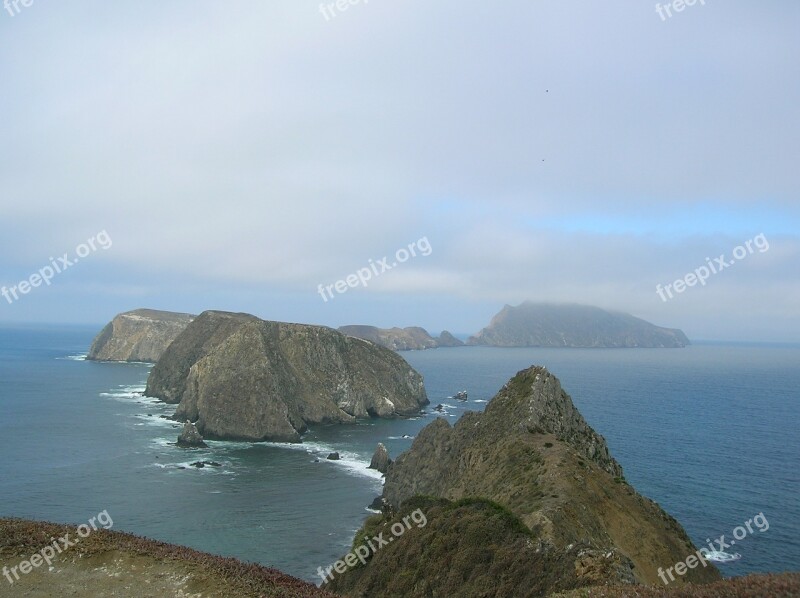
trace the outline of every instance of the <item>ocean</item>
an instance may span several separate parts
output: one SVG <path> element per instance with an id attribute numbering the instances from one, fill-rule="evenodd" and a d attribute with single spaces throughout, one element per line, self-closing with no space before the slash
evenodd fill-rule
<path id="1" fill-rule="evenodd" d="M 98 363 L 83 360 L 98 327 L 31 326 L 0 328 L 0 515 L 79 524 L 106 509 L 116 529 L 270 566 L 317 583 L 316 568 L 328 566 L 349 550 L 354 533 L 369 514 L 367 507 L 381 491 L 381 474 L 365 469 L 378 442 L 384 442 L 393 458 L 408 447 L 419 430 L 439 415 L 430 408 L 442 402 L 452 424 L 467 410 L 479 410 L 515 372 L 534 364 L 546 366 L 558 378 L 588 422 L 606 438 L 629 483 L 675 516 L 699 547 L 724 535 L 728 543 L 736 528 L 761 513 L 770 526 L 762 532 L 756 527 L 727 551 L 741 553 L 742 559 L 719 567 L 726 576 L 800 569 L 800 433 L 800 345 L 696 344 L 685 349 L 505 349 L 470 347 L 401 353 L 424 376 L 431 405 L 424 416 L 401 420 L 371 420 L 348 426 L 315 427 L 299 445 L 209 442 L 209 449 L 181 449 L 174 445 L 181 426 L 162 417 L 172 414 L 175 408 L 142 396 L 150 365 Z M 467 402 L 446 399 L 464 388 L 470 393 Z M 215 461 L 220 467 L 192 468 L 196 461 Z M 343 456 L 338 462 L 325 459 L 334 450 Z"/>

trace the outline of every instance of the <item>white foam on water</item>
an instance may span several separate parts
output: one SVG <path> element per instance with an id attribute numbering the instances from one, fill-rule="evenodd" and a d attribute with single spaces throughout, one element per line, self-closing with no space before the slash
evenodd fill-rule
<path id="1" fill-rule="evenodd" d="M 57 360 L 84 361 L 85 361 L 89 353 L 83 353 L 81 354 L 71 355 L 60 357 L 56 357 Z"/>
<path id="2" fill-rule="evenodd" d="M 479 399 L 472 401 L 475 403 L 488 403 L 488 400 Z"/>
<path id="3" fill-rule="evenodd" d="M 152 439 L 151 444 L 157 446 L 161 448 L 168 448 L 176 446 L 177 440 L 177 435 L 175 439 L 161 438 Z"/>
<path id="4" fill-rule="evenodd" d="M 174 429 L 179 429 L 180 425 L 179 422 L 162 418 L 158 415 L 137 414 L 133 416 L 138 419 L 145 420 L 141 423 L 137 423 L 136 425 L 149 425 L 149 426 Z"/>
<path id="5" fill-rule="evenodd" d="M 141 384 L 127 385 L 119 385 L 118 387 L 123 391 L 128 392 L 132 392 L 143 393 L 146 388 L 146 384 L 139 383 Z"/>
<path id="6" fill-rule="evenodd" d="M 105 398 L 115 401 L 129 403 L 137 399 L 141 398 L 139 394 L 128 392 L 106 392 L 102 393 L 99 393 L 99 396 Z"/>
<path id="7" fill-rule="evenodd" d="M 340 450 L 326 443 L 313 442 L 293 443 L 265 443 L 271 446 L 293 450 L 302 450 L 319 458 L 320 463 L 329 463 L 347 470 L 349 473 L 379 481 L 383 481 L 383 474 L 377 471 L 368 468 L 369 462 L 356 453 Z M 340 460 L 328 460 L 327 455 L 334 452 L 338 452 L 340 456 Z"/>
<path id="8" fill-rule="evenodd" d="M 738 553 L 733 553 L 733 554 L 720 551 L 711 551 L 702 547 L 700 550 L 705 559 L 717 563 L 721 563 L 723 564 L 737 561 L 741 559 L 742 555 Z"/>

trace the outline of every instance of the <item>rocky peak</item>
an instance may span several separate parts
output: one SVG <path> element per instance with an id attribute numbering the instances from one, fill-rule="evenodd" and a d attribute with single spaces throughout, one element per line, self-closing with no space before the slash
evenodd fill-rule
<path id="1" fill-rule="evenodd" d="M 506 384 L 486 408 L 482 425 L 495 425 L 501 427 L 505 425 L 515 426 L 533 433 L 548 433 L 567 443 L 588 458 L 596 462 L 609 473 L 616 477 L 623 477 L 622 469 L 618 462 L 611 457 L 605 439 L 594 431 L 575 407 L 570 397 L 562 388 L 559 380 L 544 367 L 534 366 L 518 373 Z"/>

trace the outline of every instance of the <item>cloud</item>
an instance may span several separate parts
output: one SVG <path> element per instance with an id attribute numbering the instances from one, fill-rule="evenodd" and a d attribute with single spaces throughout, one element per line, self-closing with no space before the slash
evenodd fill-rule
<path id="1" fill-rule="evenodd" d="M 529 299 L 572 300 L 626 309 L 719 336 L 739 336 L 744 312 L 755 337 L 797 338 L 798 283 L 796 271 L 800 140 L 797 19 L 800 7 L 735 1 L 696 6 L 663 23 L 649 4 L 511 3 L 465 7 L 464 3 L 372 0 L 326 21 L 315 2 L 275 3 L 180 1 L 149 8 L 92 1 L 73 6 L 36 3 L 17 16 L 0 18 L 0 114 L 4 115 L 0 145 L 0 243 L 3 284 L 14 284 L 47 258 L 106 228 L 115 245 L 101 260 L 71 273 L 77 294 L 64 298 L 53 288 L 25 307 L 0 312 L 0 320 L 97 318 L 87 296 L 120 311 L 147 298 L 177 305 L 191 288 L 230 306 L 264 304 L 300 320 L 330 322 L 357 314 L 313 303 L 314 289 L 428 234 L 436 252 L 386 275 L 359 295 L 358 304 L 365 314 L 392 296 L 415 318 L 435 323 L 459 313 L 466 332 L 504 303 Z M 774 249 L 666 306 L 655 304 L 653 287 L 698 266 L 710 251 L 724 251 L 763 231 L 775 239 Z M 410 307 L 400 298 L 411 292 L 431 302 Z M 455 301 L 472 307 L 456 312 Z"/>

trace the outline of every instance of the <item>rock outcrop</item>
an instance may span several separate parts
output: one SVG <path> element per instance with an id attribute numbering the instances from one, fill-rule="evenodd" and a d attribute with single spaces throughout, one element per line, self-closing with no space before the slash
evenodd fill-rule
<path id="1" fill-rule="evenodd" d="M 463 346 L 466 344 L 455 337 L 449 332 L 445 330 L 440 335 L 437 340 L 437 345 L 440 347 L 458 347 Z"/>
<path id="2" fill-rule="evenodd" d="M 691 342 L 681 330 L 662 328 L 628 314 L 608 311 L 596 307 L 566 304 L 551 304 L 526 302 L 516 307 L 507 305 L 493 318 L 488 326 L 468 340 L 468 344 L 504 347 L 642 348 L 678 348 L 688 346 Z"/>
<path id="3" fill-rule="evenodd" d="M 370 464 L 367 468 L 376 470 L 384 474 L 386 473 L 392 461 L 389 456 L 388 451 L 383 443 L 379 443 L 372 457 Z"/>
<path id="4" fill-rule="evenodd" d="M 95 338 L 86 359 L 100 361 L 141 362 L 155 363 L 178 335 L 185 329 L 195 316 L 187 314 L 145 309 L 139 309 L 117 315 Z"/>
<path id="5" fill-rule="evenodd" d="M 325 327 L 265 321 L 248 314 L 207 311 L 199 316 L 177 337 L 151 371 L 145 394 L 177 405 L 176 419 L 193 421 L 204 438 L 255 441 L 298 441 L 309 423 L 351 423 L 362 417 L 392 417 L 415 414 L 428 402 L 421 376 L 396 353 Z"/>
<path id="6" fill-rule="evenodd" d="M 342 576 L 331 587 L 346 595 L 356 595 L 367 586 L 378 595 L 390 594 L 391 579 L 402 580 L 413 596 L 468 594 L 476 588 L 480 595 L 503 596 L 490 590 L 491 582 L 525 587 L 534 580 L 541 592 L 526 595 L 546 595 L 550 592 L 600 584 L 661 583 L 657 571 L 683 561 L 697 550 L 679 524 L 655 503 L 637 494 L 624 480 L 621 467 L 611 455 L 604 439 L 587 424 L 555 377 L 540 366 L 521 371 L 504 386 L 481 413 L 468 412 L 452 427 L 443 419 L 437 419 L 419 433 L 408 451 L 399 456 L 387 473 L 383 496 L 388 504 L 381 521 L 371 518 L 365 528 L 383 529 L 395 515 L 420 507 L 437 527 L 435 550 L 411 530 L 391 546 L 402 554 L 402 567 L 380 560 L 389 570 L 371 570 L 373 563 Z M 711 563 L 690 570 L 678 582 L 711 582 L 721 577 Z M 496 572 L 487 579 L 456 565 L 466 559 L 485 564 Z M 438 574 L 456 568 L 453 578 Z M 495 562 L 504 562 L 508 568 L 492 568 Z M 491 530 L 494 524 L 498 535 L 480 530 Z M 510 555 L 503 547 L 516 546 Z"/>
<path id="7" fill-rule="evenodd" d="M 177 441 L 178 446 L 186 448 L 206 448 L 207 446 L 202 436 L 198 431 L 195 425 L 191 421 L 186 421 L 183 429 Z"/>
<path id="8" fill-rule="evenodd" d="M 342 326 L 338 330 L 346 335 L 366 340 L 394 351 L 421 350 L 442 347 L 454 347 L 461 346 L 465 344 L 444 330 L 438 339 L 433 337 L 423 328 L 415 327 L 383 329 L 372 326 L 357 325 Z"/>

